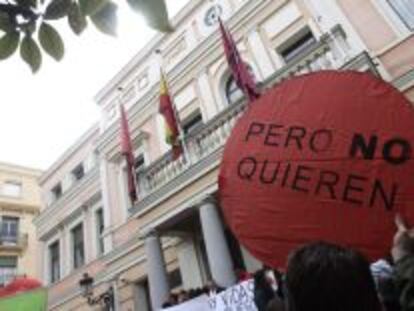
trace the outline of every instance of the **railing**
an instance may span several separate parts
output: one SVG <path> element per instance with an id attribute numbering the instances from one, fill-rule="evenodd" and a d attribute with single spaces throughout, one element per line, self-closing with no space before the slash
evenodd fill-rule
<path id="1" fill-rule="evenodd" d="M 0 230 L 0 248 L 13 248 L 22 249 L 26 247 L 28 242 L 28 235 L 24 233 L 22 233 L 15 235 L 2 233 Z"/>
<path id="2" fill-rule="evenodd" d="M 237 120 L 241 115 L 245 106 L 244 100 L 232 105 L 220 113 L 214 118 L 190 135 L 186 135 L 185 142 L 186 147 L 185 154 L 174 160 L 171 152 L 167 153 L 160 159 L 142 171 L 137 175 L 140 199 L 144 198 L 175 178 L 185 171 L 194 164 L 199 162 L 212 153 L 223 147 L 233 128 Z M 263 86 L 268 87 L 290 77 L 316 71 L 327 69 L 341 68 L 346 65 L 349 69 L 350 52 L 342 50 L 338 51 L 338 44 L 335 40 L 334 35 L 328 35 L 322 40 L 311 47 L 305 52 L 297 57 L 287 64 L 266 81 Z M 332 46 L 336 43 L 335 48 Z"/>

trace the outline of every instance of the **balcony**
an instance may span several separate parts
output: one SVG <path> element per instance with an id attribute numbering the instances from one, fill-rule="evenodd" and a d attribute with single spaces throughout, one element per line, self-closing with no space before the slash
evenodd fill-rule
<path id="1" fill-rule="evenodd" d="M 161 199 L 174 191 L 177 191 L 198 174 L 208 167 L 212 168 L 219 165 L 222 149 L 234 125 L 245 109 L 245 102 L 241 101 L 230 106 L 190 135 L 185 137 L 186 150 L 184 155 L 174 161 L 171 152 L 168 153 L 145 169 L 137 174 L 139 198 L 138 202 L 130 211 L 132 215 L 148 209 Z M 336 29 L 330 34 L 325 35 L 322 39 L 311 47 L 304 53 L 298 56 L 283 67 L 263 83 L 262 88 L 268 88 L 290 77 L 317 71 L 330 69 L 371 71 L 378 76 L 375 66 L 367 53 L 363 52 L 357 55 L 352 51 L 342 47 L 347 46 L 341 29 Z"/>
<path id="2" fill-rule="evenodd" d="M 16 235 L 8 234 L 2 232 L 1 229 L 1 223 L 0 226 L 0 251 L 10 251 L 19 252 L 23 250 L 27 247 L 28 241 L 28 234 L 24 233 L 20 233 Z"/>

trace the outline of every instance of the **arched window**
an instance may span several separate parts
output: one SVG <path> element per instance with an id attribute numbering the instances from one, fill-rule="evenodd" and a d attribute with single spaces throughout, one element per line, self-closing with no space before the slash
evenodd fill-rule
<path id="1" fill-rule="evenodd" d="M 237 85 L 233 77 L 231 75 L 227 80 L 225 86 L 225 92 L 226 98 L 228 105 L 231 105 L 239 101 L 243 98 L 243 93 Z"/>

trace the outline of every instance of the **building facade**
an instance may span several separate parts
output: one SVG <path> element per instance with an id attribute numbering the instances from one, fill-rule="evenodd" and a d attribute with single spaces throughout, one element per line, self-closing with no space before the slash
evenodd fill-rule
<path id="1" fill-rule="evenodd" d="M 235 283 L 235 269 L 240 268 L 255 271 L 261 264 L 239 245 L 222 219 L 217 194 L 217 177 L 223 146 L 245 105 L 242 94 L 231 77 L 224 55 L 216 17 L 221 16 L 233 35 L 243 56 L 263 90 L 291 76 L 327 69 L 369 71 L 391 83 L 414 102 L 414 2 L 404 0 L 334 0 L 330 1 L 308 0 L 223 0 L 211 1 L 191 0 L 173 20 L 177 31 L 167 35 L 159 34 L 105 85 L 95 98 L 102 112 L 100 122 L 41 177 L 41 186 L 48 205 L 35 221 L 41 246 L 42 274 L 49 287 L 49 310 L 88 310 L 92 308 L 81 294 L 79 282 L 85 272 L 94 277 L 94 296 L 110 290 L 114 292 L 116 310 L 146 311 L 158 309 L 171 289 L 200 287 L 211 279 L 224 287 Z M 163 65 L 184 133 L 186 153 L 175 161 L 164 139 L 163 121 L 158 113 L 159 93 L 159 57 L 153 52 L 158 49 L 162 51 Z M 136 159 L 135 163 L 139 201 L 133 206 L 128 201 L 124 158 L 120 155 L 119 133 L 119 103 L 123 103 L 127 110 Z M 83 164 L 83 178 L 77 179 L 79 162 Z"/>
<path id="2" fill-rule="evenodd" d="M 38 186 L 37 180 L 41 173 L 40 171 L 11 164 L 0 163 L 0 287 L 5 285 L 16 277 L 23 276 L 34 278 L 40 278 L 38 267 L 36 260 L 37 256 L 37 239 L 34 225 L 32 223 L 34 217 L 39 214 L 41 206 L 40 189 Z"/>

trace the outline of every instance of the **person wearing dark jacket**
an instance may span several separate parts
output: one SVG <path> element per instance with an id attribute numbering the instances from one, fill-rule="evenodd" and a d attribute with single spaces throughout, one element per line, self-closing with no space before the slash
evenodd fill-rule
<path id="1" fill-rule="evenodd" d="M 254 274 L 254 301 L 258 311 L 266 311 L 268 305 L 271 300 L 275 298 L 276 294 L 268 280 L 266 275 L 267 271 L 266 269 L 261 269 Z"/>

